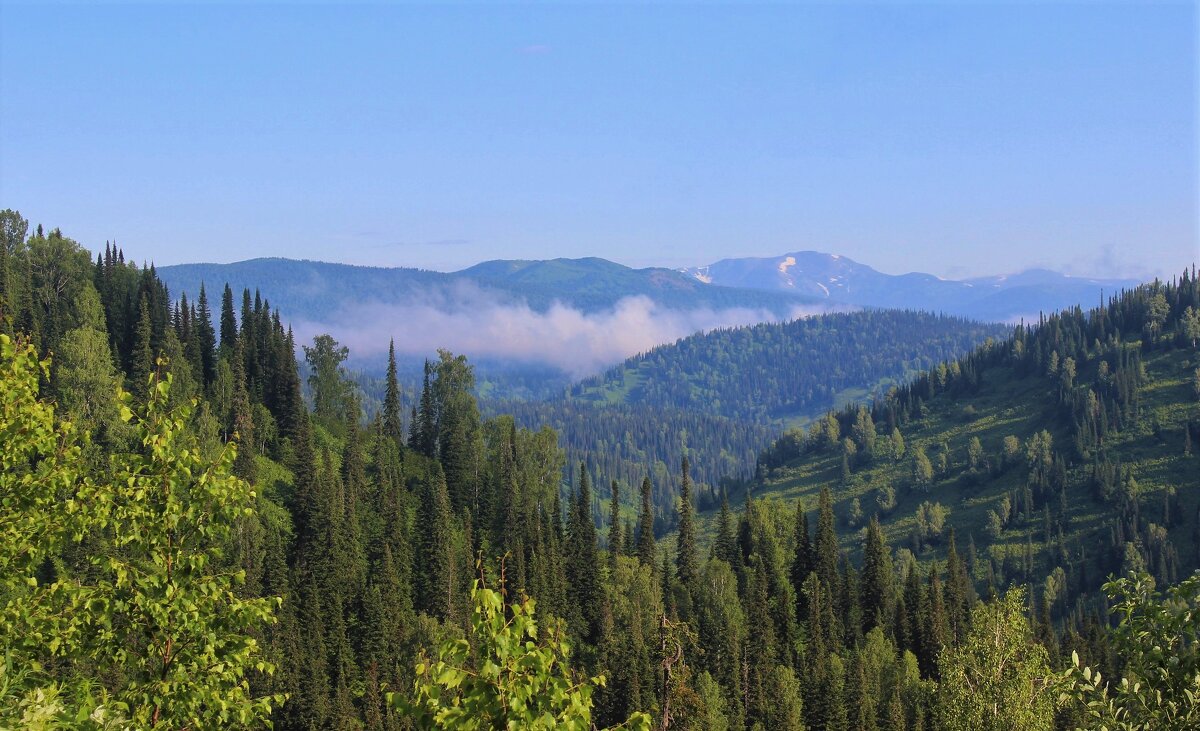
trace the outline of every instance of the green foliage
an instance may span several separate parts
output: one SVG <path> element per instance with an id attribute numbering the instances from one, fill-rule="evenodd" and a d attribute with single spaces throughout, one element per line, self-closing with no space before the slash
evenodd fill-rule
<path id="1" fill-rule="evenodd" d="M 69 424 L 56 423 L 54 406 L 39 399 L 39 377 L 49 375 L 49 361 L 39 361 L 36 350 L 29 342 L 0 333 L 0 400 L 0 518 L 0 599 L 10 601 L 27 596 L 27 587 L 37 587 L 35 573 L 41 562 L 54 555 L 66 539 L 61 500 L 72 495 L 82 477 L 78 471 L 79 449 L 73 442 L 75 429 Z"/>
<path id="2" fill-rule="evenodd" d="M 0 649 L 4 654 L 0 677 L 0 727 L 65 728 L 72 722 L 85 722 L 93 712 L 105 716 L 102 701 L 80 692 L 79 704 L 68 708 L 71 691 L 44 670 L 44 659 L 81 643 L 83 616 L 62 612 L 64 607 L 80 607 L 87 596 L 70 582 L 46 585 L 36 576 L 42 563 L 54 556 L 72 539 L 75 507 L 74 494 L 85 479 L 79 470 L 80 454 L 71 424 L 57 423 L 53 406 L 39 399 L 38 378 L 49 373 L 49 361 L 38 361 L 36 349 L 28 342 L 0 332 L 0 583 Z"/>
<path id="3" fill-rule="evenodd" d="M 313 346 L 304 346 L 305 357 L 310 370 L 308 381 L 311 390 L 314 415 L 328 426 L 343 423 L 357 411 L 354 388 L 341 365 L 348 356 L 348 348 L 341 346 L 328 333 L 314 337 Z"/>
<path id="4" fill-rule="evenodd" d="M 607 402 L 617 401 L 667 408 L 704 410 L 745 421 L 761 422 L 800 416 L 814 416 L 837 405 L 838 394 L 847 389 L 873 389 L 911 376 L 910 367 L 930 367 L 944 359 L 957 357 L 988 337 L 1001 335 L 1005 329 L 950 317 L 907 311 L 866 310 L 857 312 L 711 331 L 652 349 L 603 374 L 584 381 L 571 392 L 574 398 Z M 863 432 L 864 444 L 870 436 Z"/>
<path id="5" fill-rule="evenodd" d="M 943 532 L 950 510 L 939 503 L 925 501 L 919 506 L 916 516 L 917 533 L 922 543 L 939 540 Z"/>
<path id="6" fill-rule="evenodd" d="M 1111 635 L 1113 651 L 1125 662 L 1122 678 L 1117 682 L 1105 681 L 1100 673 L 1082 665 L 1077 653 L 1072 654 L 1073 666 L 1066 673 L 1062 700 L 1074 702 L 1082 708 L 1091 728 L 1107 728 L 1113 731 L 1183 731 L 1200 727 L 1200 571 L 1164 592 L 1156 591 L 1153 579 L 1144 573 L 1111 581 L 1103 587 L 1119 620 Z"/>
<path id="7" fill-rule="evenodd" d="M 754 380 L 723 387 L 738 363 L 766 359 L 789 372 L 828 363 L 845 379 L 882 367 L 918 375 L 910 382 L 782 393 L 780 410 L 755 423 L 646 402 L 604 407 L 581 393 L 511 418 L 480 419 L 472 365 L 445 351 L 432 363 L 407 445 L 400 442 L 400 385 L 395 375 L 378 381 L 376 420 L 364 431 L 352 398 L 312 419 L 301 395 L 293 338 L 259 295 L 244 291 L 239 332 L 228 287 L 222 301 L 221 352 L 209 376 L 204 353 L 215 350 L 206 299 L 173 302 L 152 269 L 129 266 L 114 248 L 72 274 L 80 250 L 56 232 L 26 240 L 19 220 L 3 215 L 0 283 L 36 346 L 60 354 L 48 380 L 33 350 L 4 389 L 14 404 L 33 404 L 0 448 L 6 469 L 0 494 L 0 639 L 10 658 L 0 676 L 0 726 L 131 727 L 167 727 L 257 726 L 269 718 L 281 731 L 411 728 L 404 704 L 454 716 L 446 725 L 494 725 L 464 709 L 475 703 L 523 706 L 549 727 L 560 713 L 603 727 L 649 713 L 671 728 L 925 729 L 988 725 L 998 702 L 1039 718 L 1046 698 L 1009 677 L 1044 646 L 1052 657 L 1074 646 L 1108 676 L 1153 677 L 1124 661 L 1097 621 L 1092 584 L 1118 563 L 1148 568 L 1163 584 L 1195 566 L 1197 498 L 1179 448 L 1199 416 L 1189 387 L 1196 356 L 1187 336 L 1187 308 L 1200 306 L 1200 289 L 1189 275 L 1120 296 L 1101 312 L 1057 314 L 954 362 L 863 363 L 822 353 L 789 360 L 768 349 L 667 372 L 677 383 L 643 387 L 653 368 L 622 376 L 619 401 L 673 388 L 688 410 L 696 397 L 758 388 Z M 616 553 L 604 567 L 597 561 L 594 475 L 646 486 L 641 533 L 629 524 L 638 492 L 603 505 Z M 515 595 L 534 597 L 548 635 L 497 596 L 479 610 L 469 596 L 471 555 L 483 555 L 483 576 L 502 574 Z M 823 413 L 755 460 L 752 445 L 804 404 L 841 403 L 875 391 L 877 401 Z M 1026 624 L 1019 600 L 1003 622 L 975 605 L 980 581 L 993 593 L 1015 584 L 1039 587 Z M 566 443 L 579 480 L 563 525 L 564 457 L 553 431 L 517 429 L 550 414 L 574 419 Z M 810 334 L 851 355 L 876 341 L 826 327 L 872 317 L 811 322 Z M 126 372 L 152 402 L 135 421 L 128 397 L 111 398 Z M 39 381 L 89 440 L 37 409 Z M 271 604 L 255 597 L 283 597 L 278 624 L 263 621 Z M 1146 317 L 1159 294 L 1168 306 L 1152 332 Z M 740 521 L 721 498 L 749 493 Z M 416 698 L 387 704 L 385 691 L 418 688 Z M 338 346 L 330 340 L 332 371 L 345 386 Z M 715 480 L 753 467 L 756 483 Z M 258 672 L 259 657 L 280 660 L 280 673 Z M 958 692 L 966 722 L 943 708 Z M 1186 654 L 1169 637 L 1155 640 L 1165 653 Z M 426 660 L 415 678 L 414 660 L 438 652 L 441 666 Z M 715 527 L 685 508 L 713 509 Z M 890 333 L 882 340 L 901 345 L 908 333 Z M 954 529 L 970 547 L 959 557 Z M 172 355 L 169 372 L 153 355 Z"/>
<path id="8" fill-rule="evenodd" d="M 259 658 L 260 648 L 253 634 L 272 621 L 277 599 L 240 597 L 235 589 L 245 580 L 244 571 L 225 569 L 218 563 L 236 521 L 254 514 L 254 491 L 231 473 L 236 448 L 230 443 L 214 463 L 204 460 L 190 426 L 192 407 L 167 408 L 172 378 L 150 377 L 148 402 L 134 413 L 131 397 L 121 393 L 122 419 L 132 419 L 139 452 L 115 455 L 103 480 L 80 487 L 78 499 L 91 515 L 86 519 L 106 534 L 111 550 L 90 560 L 97 578 L 88 587 L 88 607 L 92 613 L 84 648 L 87 661 L 120 674 L 123 683 L 114 690 L 114 699 L 136 725 L 175 727 L 250 726 L 262 722 L 282 698 L 254 697 L 247 676 L 251 671 L 272 672 L 273 666 Z"/>
<path id="9" fill-rule="evenodd" d="M 10 718 L 24 725 L 65 718 L 77 726 L 98 727 L 120 716 L 136 727 L 196 728 L 261 725 L 280 698 L 254 697 L 246 675 L 252 671 L 269 673 L 273 668 L 261 659 L 254 633 L 270 621 L 277 600 L 241 598 L 235 591 L 245 573 L 222 568 L 218 562 L 236 520 L 253 515 L 254 492 L 231 474 L 233 444 L 214 462 L 205 461 L 190 425 L 191 407 L 169 409 L 170 379 L 150 378 L 148 400 L 135 419 L 129 394 L 114 393 L 123 420 L 132 420 L 137 452 L 112 454 L 108 467 L 93 477 L 80 474 L 79 449 L 71 443 L 72 427 L 55 423 L 54 408 L 38 399 L 38 376 L 48 371 L 31 346 L 0 334 L 0 363 L 4 369 L 0 421 L 0 494 L 4 495 L 0 516 L 0 616 L 7 653 L 23 670 L 4 672 L 5 697 L 16 701 L 0 708 L 0 722 Z M 44 563 L 80 540 L 90 545 L 89 565 L 75 573 L 62 563 L 49 582 L 38 575 Z M 40 673 L 48 662 L 55 668 L 56 680 Z M 97 689 L 92 678 L 107 680 Z"/>
<path id="10" fill-rule="evenodd" d="M 690 590 L 698 578 L 699 571 L 692 500 L 688 461 L 686 457 L 682 460 L 682 476 L 679 506 L 679 515 L 676 545 L 676 572 L 679 580 L 686 589 Z"/>
<path id="11" fill-rule="evenodd" d="M 1048 731 L 1053 728 L 1054 701 L 1049 689 L 1053 683 L 1045 649 L 1035 643 L 1024 615 L 1024 593 L 1013 589 L 1002 598 L 988 604 L 980 605 L 972 612 L 972 628 L 961 645 L 943 650 L 938 660 L 941 676 L 934 709 L 937 728 L 947 731 Z"/>
<path id="12" fill-rule="evenodd" d="M 922 448 L 918 447 L 913 451 L 913 459 L 912 474 L 914 483 L 923 488 L 927 488 L 933 477 L 933 467 L 925 452 Z"/>
<path id="13" fill-rule="evenodd" d="M 483 587 L 476 581 L 472 589 L 471 640 L 451 640 L 441 644 L 436 661 L 424 656 L 415 667 L 417 678 L 412 699 L 391 693 L 388 699 L 421 729 L 561 729 L 590 731 L 592 698 L 595 686 L 605 684 L 602 675 L 586 680 L 577 678 L 569 666 L 570 646 L 554 629 L 539 636 L 534 600 L 527 598 L 506 606 L 501 593 Z M 650 716 L 638 712 L 620 727 L 649 731 Z"/>

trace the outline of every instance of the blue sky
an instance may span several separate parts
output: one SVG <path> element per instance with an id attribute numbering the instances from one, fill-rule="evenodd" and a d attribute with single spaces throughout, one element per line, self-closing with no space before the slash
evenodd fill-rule
<path id="1" fill-rule="evenodd" d="M 1195 5 L 1033 4 L 706 6 L 285 5 L 4 5 L 0 10 L 0 201 L 95 248 L 114 238 L 131 255 L 164 264 L 281 255 L 371 264 L 453 269 L 485 259 L 599 255 L 635 266 L 702 264 L 721 258 L 814 249 L 844 254 L 888 272 L 919 270 L 950 276 L 1006 272 L 1037 265 L 1096 275 L 1170 274 L 1200 257 L 1197 224 L 1197 14 Z"/>

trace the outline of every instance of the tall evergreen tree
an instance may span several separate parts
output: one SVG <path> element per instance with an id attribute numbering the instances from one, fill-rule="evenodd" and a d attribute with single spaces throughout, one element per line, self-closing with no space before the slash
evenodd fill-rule
<path id="1" fill-rule="evenodd" d="M 652 484 L 648 476 L 643 479 L 641 487 L 641 507 L 639 517 L 639 527 L 638 556 L 642 563 L 654 569 L 656 558 L 656 547 L 654 533 L 654 522 L 652 498 Z"/>
<path id="2" fill-rule="evenodd" d="M 807 615 L 806 594 L 802 589 L 808 576 L 814 569 L 813 547 L 810 539 L 807 513 L 804 509 L 803 500 L 797 500 L 796 504 L 795 525 L 795 553 L 791 565 L 791 580 L 797 597 L 797 617 L 803 617 Z"/>
<path id="3" fill-rule="evenodd" d="M 854 654 L 851 660 L 852 664 L 847 685 L 845 701 L 850 710 L 849 719 L 849 728 L 855 731 L 876 731 L 878 727 L 877 720 L 877 708 L 878 700 L 875 695 L 876 688 L 872 688 L 869 684 L 864 665 L 864 659 L 861 651 Z"/>
<path id="4" fill-rule="evenodd" d="M 727 562 L 735 569 L 740 568 L 740 563 L 729 503 L 727 494 L 722 490 L 722 498 L 720 510 L 718 517 L 718 525 L 713 547 L 713 555 L 717 558 Z"/>
<path id="5" fill-rule="evenodd" d="M 686 456 L 682 460 L 681 472 L 682 472 L 677 538 L 676 571 L 679 580 L 688 591 L 693 589 L 698 579 L 699 570 L 697 564 L 698 559 L 691 493 L 691 483 L 688 460 Z"/>
<path id="6" fill-rule="evenodd" d="M 383 405 L 383 433 L 394 440 L 399 444 L 402 438 L 401 413 L 401 407 L 395 353 L 394 340 L 390 340 L 389 345 L 388 363 L 386 374 L 385 395 Z"/>
<path id="7" fill-rule="evenodd" d="M 864 634 L 876 626 L 887 628 L 892 616 L 893 585 L 891 559 L 878 520 L 873 516 L 868 525 L 860 579 L 861 587 L 861 605 L 863 617 L 863 630 Z"/>
<path id="8" fill-rule="evenodd" d="M 815 569 L 823 584 L 836 596 L 839 592 L 839 579 L 838 566 L 840 553 L 836 536 L 831 493 L 827 486 L 821 489 L 819 497 L 819 508 L 815 550 Z"/>
<path id="9" fill-rule="evenodd" d="M 611 481 L 610 494 L 610 521 L 608 539 L 608 548 L 610 556 L 610 568 L 615 569 L 618 557 L 622 551 L 623 545 L 622 529 L 620 516 L 619 483 L 615 479 Z"/>
<path id="10" fill-rule="evenodd" d="M 590 646 L 594 647 L 599 639 L 603 597 L 603 589 L 600 581 L 596 539 L 596 530 L 592 510 L 592 500 L 589 475 L 585 463 L 579 465 L 578 489 L 574 492 L 569 518 L 566 552 L 567 574 L 570 582 L 567 587 L 568 609 L 568 620 L 573 633 Z"/>
<path id="11" fill-rule="evenodd" d="M 770 615 L 770 601 L 768 591 L 769 580 L 760 558 L 756 554 L 752 559 L 751 579 L 748 591 L 746 614 L 748 633 L 745 662 L 747 721 L 766 723 L 771 703 L 769 677 L 776 662 L 777 652 L 774 624 Z"/>
<path id="12" fill-rule="evenodd" d="M 238 328 L 234 308 L 233 293 L 230 285 L 226 282 L 222 298 L 222 305 L 220 319 L 220 350 L 222 354 L 231 354 L 235 346 L 238 334 Z"/>
<path id="13" fill-rule="evenodd" d="M 216 339 L 212 323 L 211 313 L 204 285 L 201 282 L 196 313 L 196 320 L 193 324 L 200 353 L 201 369 L 199 375 L 206 389 L 215 380 L 217 359 L 216 352 Z"/>
<path id="14" fill-rule="evenodd" d="M 947 562 L 947 574 L 945 590 L 946 596 L 946 611 L 953 638 L 960 642 L 966 635 L 967 625 L 971 607 L 974 602 L 974 588 L 967 572 L 966 567 L 958 552 L 955 532 L 953 526 L 949 533 L 949 544 Z"/>
<path id="15" fill-rule="evenodd" d="M 246 388 L 245 375 L 239 346 L 235 350 L 233 369 L 233 396 L 227 421 L 232 432 L 236 433 L 238 441 L 237 454 L 233 467 L 236 474 L 254 484 L 257 474 L 255 455 L 255 435 L 250 398 Z"/>
<path id="16" fill-rule="evenodd" d="M 410 407 L 409 431 L 407 441 L 407 446 L 414 451 L 421 452 L 421 437 L 420 424 L 417 409 L 415 403 Z"/>
<path id="17" fill-rule="evenodd" d="M 922 645 L 919 657 L 922 661 L 925 674 L 937 677 L 937 658 L 952 636 L 946 610 L 943 587 L 936 566 L 931 566 L 929 572 L 929 580 L 927 592 L 927 602 L 923 605 L 924 615 L 920 634 Z"/>
<path id="18" fill-rule="evenodd" d="M 417 514 L 416 526 L 419 533 L 416 548 L 416 605 L 419 610 L 443 619 L 449 616 L 452 604 L 454 579 L 453 573 L 452 518 L 448 489 L 440 467 L 435 467 L 434 475 L 423 482 Z"/>
<path id="19" fill-rule="evenodd" d="M 433 371 L 433 366 L 427 359 L 424 364 L 422 392 L 420 400 L 420 409 L 417 416 L 418 422 L 415 428 L 418 437 L 416 446 L 419 452 L 430 458 L 436 458 L 438 454 L 438 418 L 431 379 Z"/>
<path id="20" fill-rule="evenodd" d="M 139 304 L 139 312 L 135 332 L 134 347 L 130 375 L 133 392 L 144 398 L 148 392 L 150 375 L 156 369 L 154 352 L 151 344 L 152 334 L 152 325 L 147 298 L 143 296 Z"/>

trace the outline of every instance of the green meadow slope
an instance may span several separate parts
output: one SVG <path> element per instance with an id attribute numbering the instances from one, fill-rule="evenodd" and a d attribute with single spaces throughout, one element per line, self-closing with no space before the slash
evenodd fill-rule
<path id="1" fill-rule="evenodd" d="M 1194 278 L 1176 286 L 1149 285 L 1115 299 L 1103 311 L 1063 313 L 1000 343 L 982 346 L 966 358 L 939 366 L 870 405 L 851 404 L 801 430 L 789 431 L 760 457 L 757 476 L 748 489 L 755 498 L 792 504 L 799 499 L 813 512 L 822 487 L 831 488 L 843 549 L 857 553 L 868 518 L 877 514 L 888 539 L 904 561 L 908 550 L 920 561 L 945 559 L 950 529 L 956 531 L 959 550 L 967 553 L 978 586 L 1032 583 L 1051 594 L 1057 611 L 1066 612 L 1110 573 L 1142 565 L 1162 581 L 1174 582 L 1200 565 L 1200 353 L 1192 343 L 1200 323 Z M 715 532 L 716 509 L 703 514 L 705 538 Z"/>

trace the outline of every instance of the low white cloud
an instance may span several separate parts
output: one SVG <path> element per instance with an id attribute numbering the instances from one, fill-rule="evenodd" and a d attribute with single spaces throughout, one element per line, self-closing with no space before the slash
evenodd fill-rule
<path id="1" fill-rule="evenodd" d="M 576 378 L 596 373 L 633 355 L 701 331 L 783 319 L 771 311 L 746 308 L 721 309 L 669 309 L 644 296 L 626 297 L 609 309 L 590 313 L 557 302 L 541 312 L 523 302 L 502 301 L 492 294 L 470 286 L 458 286 L 449 292 L 427 292 L 404 303 L 366 302 L 342 309 L 322 322 L 297 322 L 296 330 L 301 342 L 326 331 L 351 350 L 352 357 L 376 358 L 387 352 L 389 340 L 394 338 L 398 354 L 429 355 L 441 347 L 471 359 L 488 358 L 552 366 Z M 795 307 L 786 319 L 830 312 L 828 307 Z"/>

